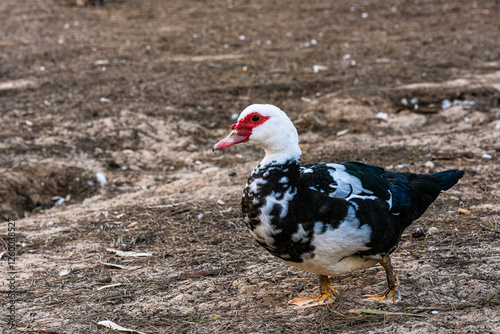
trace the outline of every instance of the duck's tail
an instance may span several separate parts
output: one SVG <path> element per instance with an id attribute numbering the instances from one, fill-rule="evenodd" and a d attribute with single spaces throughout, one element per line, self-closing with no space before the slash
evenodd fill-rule
<path id="1" fill-rule="evenodd" d="M 419 218 L 435 200 L 441 192 L 449 189 L 458 182 L 459 179 L 463 177 L 464 173 L 463 171 L 455 170 L 448 170 L 429 175 L 423 174 L 404 173 L 410 184 L 410 192 L 411 204 L 409 210 L 411 220 L 413 221 Z"/>

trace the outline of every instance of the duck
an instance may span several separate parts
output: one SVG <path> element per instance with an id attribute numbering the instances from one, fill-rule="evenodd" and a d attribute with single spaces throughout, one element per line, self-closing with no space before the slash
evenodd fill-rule
<path id="1" fill-rule="evenodd" d="M 441 192 L 450 189 L 465 175 L 463 171 L 453 169 L 432 174 L 398 173 L 360 162 L 314 163 L 301 164 L 301 152 L 297 130 L 290 118 L 278 107 L 268 104 L 252 104 L 242 111 L 228 136 L 221 140 L 212 147 L 213 151 L 227 148 L 240 143 L 252 144 L 265 150 L 265 156 L 250 175 L 242 193 L 242 212 L 244 220 L 253 238 L 270 253 L 294 268 L 318 275 L 321 295 L 290 300 L 288 304 L 301 309 L 334 303 L 340 293 L 331 285 L 330 278 L 380 264 L 387 274 L 387 289 L 383 292 L 364 296 L 367 300 L 398 303 L 401 299 L 400 284 L 390 257 L 397 248 L 404 230 L 424 213 Z"/>

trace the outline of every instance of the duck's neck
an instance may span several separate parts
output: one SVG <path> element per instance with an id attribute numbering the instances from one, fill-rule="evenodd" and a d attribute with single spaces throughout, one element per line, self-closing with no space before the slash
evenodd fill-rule
<path id="1" fill-rule="evenodd" d="M 266 153 L 265 157 L 260 163 L 258 167 L 263 168 L 267 166 L 278 165 L 282 165 L 287 164 L 291 162 L 297 161 L 297 164 L 300 164 L 300 158 L 302 153 L 298 144 L 289 147 L 285 150 L 274 151 L 268 148 L 265 149 Z"/>

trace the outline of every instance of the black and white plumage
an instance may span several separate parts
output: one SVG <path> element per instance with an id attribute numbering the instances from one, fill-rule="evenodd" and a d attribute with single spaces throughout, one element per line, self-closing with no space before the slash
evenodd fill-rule
<path id="1" fill-rule="evenodd" d="M 328 276 L 334 276 L 369 267 L 380 263 L 387 272 L 389 288 L 382 293 L 366 297 L 381 300 L 391 299 L 395 302 L 400 300 L 399 283 L 388 257 L 397 247 L 404 229 L 421 216 L 442 190 L 450 189 L 464 175 L 462 171 L 450 170 L 430 175 L 388 172 L 381 168 L 357 162 L 300 164 L 301 151 L 298 144 L 298 134 L 293 124 L 283 111 L 273 105 L 251 105 L 243 111 L 229 136 L 214 145 L 214 150 L 224 148 L 242 142 L 253 143 L 265 150 L 266 156 L 251 174 L 243 191 L 242 208 L 245 220 L 253 237 L 269 252 L 295 268 L 320 275 L 322 296 L 296 299 L 289 302 L 300 308 L 309 307 L 333 302 L 338 293 L 329 283 Z"/>

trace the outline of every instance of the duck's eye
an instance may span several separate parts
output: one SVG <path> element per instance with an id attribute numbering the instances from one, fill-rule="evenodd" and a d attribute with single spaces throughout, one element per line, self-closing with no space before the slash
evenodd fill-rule
<path id="1" fill-rule="evenodd" d="M 253 122 L 257 122 L 262 118 L 258 115 L 254 115 L 253 117 L 252 115 L 251 121 Z"/>

